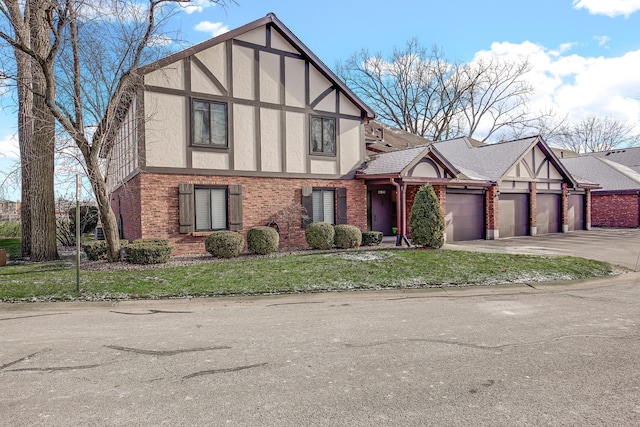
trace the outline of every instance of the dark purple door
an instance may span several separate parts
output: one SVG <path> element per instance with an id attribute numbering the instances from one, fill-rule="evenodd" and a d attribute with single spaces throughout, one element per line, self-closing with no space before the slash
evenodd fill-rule
<path id="1" fill-rule="evenodd" d="M 376 190 L 371 190 L 371 209 L 372 231 L 381 231 L 385 235 L 392 235 L 392 227 L 396 226 L 393 222 L 393 212 L 392 189 L 380 189 Z"/>

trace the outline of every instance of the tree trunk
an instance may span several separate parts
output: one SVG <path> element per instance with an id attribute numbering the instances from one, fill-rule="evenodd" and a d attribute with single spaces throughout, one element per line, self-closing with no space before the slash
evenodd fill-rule
<path id="1" fill-rule="evenodd" d="M 31 183 L 31 174 L 30 170 L 31 162 L 32 139 L 33 133 L 32 110 L 31 73 L 31 58 L 17 49 L 13 51 L 16 57 L 17 71 L 18 115 L 18 135 L 21 164 L 21 208 L 20 212 L 21 224 L 21 253 L 23 258 L 30 257 L 31 253 L 31 205 L 30 201 Z"/>
<path id="2" fill-rule="evenodd" d="M 89 156 L 85 156 L 89 178 L 98 206 L 99 217 L 102 224 L 105 239 L 107 246 L 107 258 L 109 262 L 115 262 L 120 260 L 120 243 L 118 226 L 116 217 L 111 207 L 108 192 L 107 185 L 101 173 L 96 153 Z"/>
<path id="3" fill-rule="evenodd" d="M 45 261 L 58 259 L 56 232 L 54 177 L 55 134 L 55 118 L 45 103 L 46 83 L 41 67 L 35 66 L 32 68 L 33 114 L 33 127 L 32 156 L 29 163 L 31 180 L 30 191 L 31 219 L 31 254 L 30 259 L 34 261 Z M 31 40 L 33 50 L 45 58 L 50 48 L 49 29 L 47 21 L 47 10 L 43 7 L 32 7 L 30 16 Z"/>

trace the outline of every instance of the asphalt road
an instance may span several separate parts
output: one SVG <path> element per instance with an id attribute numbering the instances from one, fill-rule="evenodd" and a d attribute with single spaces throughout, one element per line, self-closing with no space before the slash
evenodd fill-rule
<path id="1" fill-rule="evenodd" d="M 178 425 L 285 426 L 370 426 L 453 425 L 494 426 L 585 425 L 640 426 L 640 272 L 621 276 L 571 285 L 366 293 L 319 294 L 256 298 L 231 298 L 105 303 L 0 304 L 0 426 Z"/>

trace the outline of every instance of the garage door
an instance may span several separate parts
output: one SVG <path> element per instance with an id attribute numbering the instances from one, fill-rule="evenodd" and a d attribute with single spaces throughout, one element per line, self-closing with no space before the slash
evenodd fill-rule
<path id="1" fill-rule="evenodd" d="M 529 194 L 508 194 L 502 193 L 499 197 L 499 205 L 498 209 L 499 215 L 499 237 L 525 236 L 529 234 Z"/>
<path id="2" fill-rule="evenodd" d="M 446 214 L 445 218 L 447 242 L 471 240 L 484 239 L 485 235 L 484 206 L 484 194 L 454 193 L 447 192 L 446 197 Z"/>
<path id="3" fill-rule="evenodd" d="M 584 194 L 571 194 L 568 199 L 568 231 L 580 230 L 584 230 L 585 226 L 584 218 L 585 196 Z"/>
<path id="4" fill-rule="evenodd" d="M 537 194 L 536 198 L 537 216 L 536 220 L 537 234 L 545 234 L 560 232 L 560 200 L 561 196 L 558 194 Z"/>

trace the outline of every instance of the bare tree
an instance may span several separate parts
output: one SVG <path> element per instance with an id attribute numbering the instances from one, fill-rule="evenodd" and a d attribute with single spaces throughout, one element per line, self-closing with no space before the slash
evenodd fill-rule
<path id="1" fill-rule="evenodd" d="M 396 49 L 387 57 L 380 53 L 373 55 L 364 50 L 337 64 L 337 74 L 377 112 L 381 121 L 394 125 L 414 134 L 433 140 L 464 136 L 474 137 L 482 131 L 484 141 L 504 127 L 536 120 L 525 108 L 533 88 L 525 82 L 523 76 L 531 70 L 531 65 L 526 61 L 513 63 L 495 58 L 479 60 L 468 64 L 448 61 L 440 48 L 433 47 L 428 51 L 414 39 L 407 42 L 403 49 Z"/>
<path id="2" fill-rule="evenodd" d="M 132 72 L 144 62 L 153 59 L 155 41 L 161 34 L 162 25 L 184 1 L 174 0 L 150 0 L 144 5 L 133 0 L 113 0 L 95 1 L 48 0 L 42 9 L 47 23 L 49 45 L 46 51 L 35 49 L 19 35 L 22 25 L 8 9 L 20 7 L 20 0 L 1 0 L 4 7 L 0 11 L 7 24 L 0 33 L 0 37 L 12 47 L 33 59 L 44 79 L 42 95 L 46 106 L 59 125 L 70 137 L 78 148 L 97 203 L 107 245 L 107 258 L 112 261 L 119 259 L 119 236 L 116 218 L 111 208 L 100 154 L 108 154 L 123 116 L 124 111 L 140 86 L 140 82 Z M 209 0 L 214 3 L 225 4 L 225 0 Z"/>
<path id="3" fill-rule="evenodd" d="M 555 140 L 555 145 L 580 153 L 597 152 L 609 150 L 619 147 L 624 148 L 637 144 L 640 140 L 640 135 L 634 125 L 609 116 L 604 117 L 592 116 L 588 116 L 577 122 L 564 126 L 560 137 Z"/>

